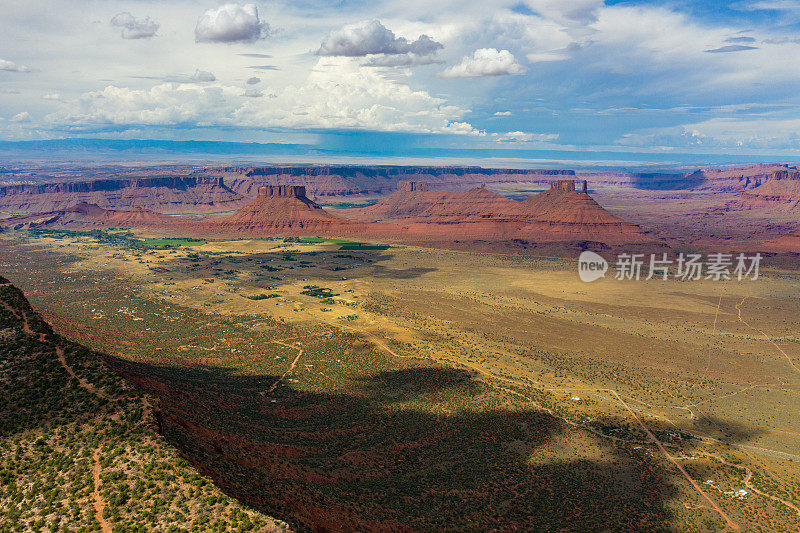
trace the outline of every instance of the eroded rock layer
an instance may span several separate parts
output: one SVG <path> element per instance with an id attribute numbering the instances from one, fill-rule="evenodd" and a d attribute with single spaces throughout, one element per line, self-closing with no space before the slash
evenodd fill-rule
<path id="1" fill-rule="evenodd" d="M 0 187 L 0 209 L 8 211 L 40 213 L 64 210 L 82 202 L 93 204 L 106 208 L 122 210 L 147 209 L 165 213 L 204 212 L 238 208 L 246 199 L 226 186 L 221 177 L 192 176 L 165 176 L 156 177 L 121 179 L 108 179 L 54 183 L 9 185 Z"/>
<path id="2" fill-rule="evenodd" d="M 786 210 L 800 210 L 800 171 L 786 169 L 774 172 L 769 179 L 759 186 L 742 194 L 739 200 L 733 203 L 733 207 L 750 208 L 757 208 L 762 207 Z"/>

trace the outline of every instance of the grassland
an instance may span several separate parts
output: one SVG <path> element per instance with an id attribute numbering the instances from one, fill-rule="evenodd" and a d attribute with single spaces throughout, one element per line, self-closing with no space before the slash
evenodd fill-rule
<path id="1" fill-rule="evenodd" d="M 539 530 L 662 529 L 717 531 L 737 525 L 745 530 L 796 530 L 800 525 L 800 423 L 797 418 L 800 356 L 796 303 L 800 287 L 796 273 L 769 269 L 757 282 L 737 283 L 603 280 L 590 285 L 579 283 L 572 262 L 556 259 L 487 255 L 415 248 L 341 250 L 342 244 L 326 240 L 218 241 L 176 250 L 141 250 L 82 238 L 55 239 L 14 235 L 0 240 L 1 269 L 26 290 L 39 310 L 64 335 L 111 355 L 112 364 L 141 389 L 158 397 L 163 436 L 230 496 L 306 529 L 318 524 L 331 529 L 483 529 L 517 527 Z"/>

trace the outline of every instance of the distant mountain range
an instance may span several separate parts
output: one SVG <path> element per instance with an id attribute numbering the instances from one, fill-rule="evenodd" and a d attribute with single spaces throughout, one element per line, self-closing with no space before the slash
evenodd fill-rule
<path id="1" fill-rule="evenodd" d="M 331 162 L 338 157 L 343 162 L 355 158 L 368 162 L 395 160 L 402 163 L 423 160 L 433 163 L 443 160 L 470 164 L 479 163 L 484 166 L 509 166 L 508 161 L 516 161 L 518 165 L 555 168 L 576 167 L 598 171 L 640 171 L 647 169 L 651 171 L 684 170 L 691 167 L 752 164 L 762 162 L 793 162 L 797 160 L 767 155 L 677 153 L 658 153 L 623 151 L 597 151 L 558 149 L 503 148 L 481 148 L 467 149 L 430 146 L 410 146 L 405 143 L 379 143 L 374 147 L 361 144 L 349 147 L 340 143 L 324 144 L 305 144 L 211 141 L 181 141 L 169 140 L 67 138 L 63 139 L 24 141 L 0 141 L 0 157 L 7 160 L 61 162 L 94 161 L 223 161 L 260 161 L 294 160 L 300 162 Z"/>

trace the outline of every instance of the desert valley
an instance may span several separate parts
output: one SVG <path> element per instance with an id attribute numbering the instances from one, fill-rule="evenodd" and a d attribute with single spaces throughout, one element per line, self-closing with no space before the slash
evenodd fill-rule
<path id="1" fill-rule="evenodd" d="M 797 302 L 800 295 L 800 171 L 785 165 L 760 165 L 669 174 L 594 173 L 569 171 L 400 166 L 146 167 L 105 169 L 5 168 L 0 189 L 0 255 L 4 384 L 0 500 L 10 531 L 39 528 L 162 529 L 179 522 L 186 530 L 579 530 L 792 531 L 800 527 L 800 427 L 796 416 L 800 379 Z M 762 257 L 757 278 L 648 276 L 615 276 L 615 257 L 716 253 Z M 578 277 L 577 257 L 592 250 L 610 263 L 606 278 L 585 284 Z M 37 416 L 20 416 L 20 404 Z"/>

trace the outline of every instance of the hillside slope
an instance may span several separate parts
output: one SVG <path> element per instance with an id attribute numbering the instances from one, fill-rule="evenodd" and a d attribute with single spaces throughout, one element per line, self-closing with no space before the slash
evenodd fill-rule
<path id="1" fill-rule="evenodd" d="M 226 496 L 178 455 L 154 430 L 154 419 L 149 400 L 108 369 L 100 355 L 56 335 L 31 307 L 22 292 L 0 276 L 0 416 L 0 531 L 68 531 L 203 530 L 282 531 L 286 526 L 247 508 Z"/>
<path id="2" fill-rule="evenodd" d="M 95 204 L 81 202 L 66 209 L 44 213 L 36 213 L 0 219 L 0 228 L 7 228 L 16 230 L 26 229 L 60 227 L 81 228 L 102 228 L 121 227 L 128 228 L 162 226 L 169 227 L 176 225 L 176 219 L 170 216 L 143 209 L 139 209 L 127 211 L 123 210 L 104 209 Z"/>

